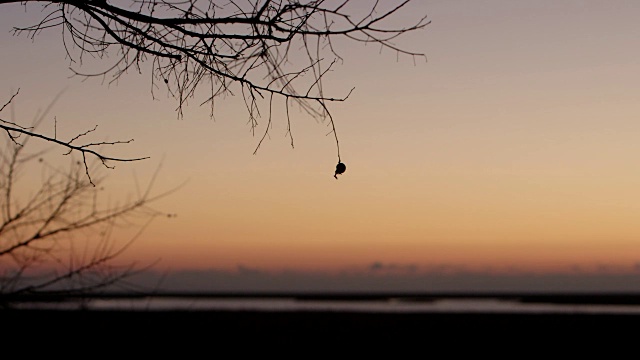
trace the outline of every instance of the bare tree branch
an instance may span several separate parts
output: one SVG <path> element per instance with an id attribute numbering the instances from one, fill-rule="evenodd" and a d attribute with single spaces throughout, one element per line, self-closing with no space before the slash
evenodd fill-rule
<path id="1" fill-rule="evenodd" d="M 175 216 L 153 208 L 149 205 L 173 192 L 151 194 L 152 179 L 148 188 L 133 199 L 117 204 L 103 204 L 104 178 L 95 179 L 93 183 L 82 181 L 84 174 L 83 166 L 74 161 L 67 172 L 60 171 L 40 158 L 41 153 L 31 154 L 26 153 L 26 143 L 18 144 L 7 139 L 0 161 L 0 293 L 3 297 L 30 294 L 60 292 L 67 294 L 95 291 L 115 284 L 130 276 L 138 270 L 136 264 L 117 265 L 114 260 L 123 254 L 153 220 L 159 216 L 170 217 Z M 27 165 L 40 167 L 45 175 L 41 184 L 31 194 L 14 188 L 22 168 Z M 115 241 L 114 230 L 132 226 L 138 229 L 126 242 Z"/>
<path id="2" fill-rule="evenodd" d="M 114 141 L 92 142 L 76 145 L 73 142 L 90 133 L 96 131 L 97 125 L 93 128 L 77 135 L 66 141 L 57 138 L 57 120 L 54 118 L 54 137 L 49 136 L 34 130 L 44 119 L 46 112 L 37 119 L 33 125 L 28 127 L 22 126 L 13 121 L 11 121 L 0 118 L 0 127 L 7 135 L 12 142 L 19 147 L 25 145 L 20 140 L 20 136 L 25 135 L 24 139 L 35 138 L 40 139 L 60 146 L 69 150 L 64 154 L 67 155 L 73 152 L 81 153 L 86 175 L 90 183 L 95 186 L 89 172 L 89 166 L 87 162 L 87 156 L 95 156 L 106 168 L 114 168 L 106 163 L 110 161 L 117 162 L 129 162 L 147 159 L 150 157 L 126 158 L 122 158 L 107 156 L 95 149 L 107 145 L 114 145 L 131 143 L 133 139 L 122 141 Z M 20 91 L 18 89 L 5 104 L 0 108 L 0 112 L 13 101 Z"/>
<path id="3" fill-rule="evenodd" d="M 324 94 L 322 83 L 336 60 L 344 59 L 336 50 L 336 40 L 366 44 L 373 44 L 411 58 L 425 58 L 424 54 L 404 49 L 393 42 L 401 35 L 425 28 L 430 22 L 420 15 L 410 24 L 398 26 L 396 20 L 413 0 L 366 1 L 350 0 L 242 0 L 227 1 L 195 0 L 108 0 L 22 1 L 0 0 L 0 4 L 20 3 L 26 6 L 37 3 L 44 10 L 42 20 L 32 25 L 13 29 L 16 35 L 25 34 L 32 38 L 43 30 L 61 29 L 65 48 L 71 60 L 73 74 L 84 77 L 102 77 L 114 82 L 130 70 L 143 71 L 143 63 L 148 62 L 152 75 L 152 97 L 162 87 L 176 98 L 178 116 L 182 118 L 185 101 L 196 96 L 197 90 L 203 87 L 209 92 L 202 104 L 210 103 L 213 111 L 215 99 L 232 94 L 233 85 L 241 88 L 252 130 L 258 127 L 261 116 L 259 101 L 268 99 L 268 120 L 264 134 L 268 134 L 274 97 L 282 98 L 287 109 L 287 133 L 292 139 L 289 107 L 296 104 L 316 119 L 334 121 L 329 114 L 328 103 L 345 101 L 353 89 L 341 95 Z M 87 56 L 104 61 L 111 54 L 116 56 L 103 71 L 85 72 L 80 70 Z M 256 151 L 264 139 L 263 135 L 258 144 Z"/>

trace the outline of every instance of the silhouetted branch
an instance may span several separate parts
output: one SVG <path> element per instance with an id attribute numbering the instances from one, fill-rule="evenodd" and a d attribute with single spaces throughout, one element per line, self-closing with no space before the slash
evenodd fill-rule
<path id="1" fill-rule="evenodd" d="M 213 109 L 215 99 L 227 95 L 233 95 L 232 88 L 234 84 L 241 88 L 252 130 L 258 126 L 261 115 L 257 100 L 269 98 L 269 109 L 275 96 L 283 98 L 287 109 L 287 133 L 292 138 L 288 108 L 294 102 L 310 115 L 321 120 L 333 120 L 329 115 L 328 103 L 345 101 L 350 93 L 334 96 L 324 93 L 322 83 L 336 59 L 341 59 L 334 42 L 340 38 L 350 42 L 373 44 L 412 58 L 424 58 L 424 54 L 403 49 L 393 42 L 399 35 L 422 29 L 430 23 L 424 16 L 405 26 L 391 25 L 392 21 L 412 0 L 397 1 L 313 0 L 246 0 L 242 1 L 178 0 L 142 0 L 120 1 L 88 0 L 42 1 L 18 1 L 0 0 L 0 4 L 13 2 L 41 4 L 45 11 L 42 20 L 33 25 L 14 29 L 14 34 L 26 34 L 31 37 L 46 29 L 61 28 L 65 47 L 73 66 L 74 74 L 85 77 L 111 77 L 110 81 L 115 81 L 131 69 L 142 72 L 142 63 L 149 61 L 152 73 L 152 96 L 163 85 L 177 100 L 178 117 L 183 117 L 183 107 L 202 85 L 211 92 L 202 104 L 210 103 Z M 117 49 L 117 58 L 103 71 L 85 73 L 75 68 L 82 66 L 85 55 L 104 60 L 111 48 Z M 324 66 L 324 58 L 333 58 L 328 66 Z M 266 135 L 272 118 L 269 111 Z"/>
<path id="2" fill-rule="evenodd" d="M 20 143 L 7 140 L 0 157 L 0 295 L 16 295 L 55 291 L 67 293 L 78 293 L 93 291 L 113 285 L 136 272 L 135 264 L 118 266 L 113 263 L 136 240 L 151 221 L 159 216 L 174 216 L 150 207 L 152 203 L 168 195 L 172 192 L 151 194 L 152 179 L 148 187 L 135 198 L 119 204 L 101 205 L 101 196 L 103 179 L 99 178 L 90 183 L 82 180 L 86 170 L 75 161 L 66 173 L 60 171 L 43 160 L 40 153 L 30 154 L 25 152 L 27 141 Z M 41 167 L 42 181 L 38 187 L 26 192 L 15 189 L 21 169 L 30 163 Z M 129 226 L 138 227 L 136 233 L 123 243 L 112 238 L 115 229 Z"/>
<path id="3" fill-rule="evenodd" d="M 54 127 L 54 136 L 52 137 L 45 135 L 34 130 L 37 125 L 45 118 L 42 115 L 33 126 L 27 127 L 22 126 L 13 121 L 10 121 L 0 118 L 0 129 L 4 130 L 11 141 L 17 146 L 24 145 L 19 140 L 22 134 L 27 138 L 37 138 L 60 146 L 69 150 L 64 154 L 67 155 L 75 151 L 81 154 L 85 169 L 86 176 L 88 177 L 90 183 L 95 186 L 89 172 L 89 167 L 87 161 L 87 156 L 93 156 L 99 160 L 106 168 L 114 168 L 106 163 L 109 161 L 118 162 L 129 162 L 147 159 L 150 157 L 128 158 L 122 158 L 107 156 L 94 149 L 105 145 L 127 144 L 131 143 L 133 139 L 122 141 L 98 142 L 92 142 L 76 145 L 71 143 L 96 130 L 97 125 L 93 128 L 77 135 L 68 141 L 64 141 L 57 138 L 57 120 L 55 120 Z M 0 112 L 13 101 L 20 91 L 18 89 L 11 97 L 0 109 Z"/>

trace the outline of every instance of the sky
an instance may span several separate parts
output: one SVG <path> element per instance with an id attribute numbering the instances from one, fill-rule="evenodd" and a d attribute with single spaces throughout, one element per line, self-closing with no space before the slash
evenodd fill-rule
<path id="1" fill-rule="evenodd" d="M 336 145 L 328 127 L 299 112 L 292 112 L 292 148 L 282 111 L 274 121 L 269 137 L 254 155 L 260 136 L 252 135 L 240 97 L 231 97 L 217 104 L 214 120 L 194 99 L 178 119 L 175 100 L 160 92 L 151 97 L 151 74 L 131 72 L 114 84 L 71 76 L 58 28 L 44 31 L 33 39 L 11 35 L 11 27 L 32 24 L 41 14 L 11 4 L 0 7 L 0 79 L 0 100 L 21 89 L 14 105 L 15 119 L 29 119 L 61 93 L 49 114 L 56 119 L 58 134 L 70 136 L 97 126 L 96 134 L 110 140 L 134 138 L 132 143 L 108 149 L 111 154 L 130 157 L 149 156 L 149 160 L 120 164 L 107 172 L 106 190 L 119 195 L 132 193 L 159 171 L 153 190 L 179 189 L 153 206 L 177 216 L 156 219 L 119 260 L 147 264 L 164 276 L 167 286 L 187 290 L 216 289 L 471 290 L 519 289 L 640 290 L 640 168 L 637 160 L 640 153 L 640 100 L 639 2 L 634 0 L 597 1 L 593 0 L 436 0 L 413 2 L 395 21 L 406 24 L 427 15 L 431 23 L 423 30 L 408 34 L 397 41 L 402 48 L 426 54 L 426 61 L 356 44 L 336 43 L 344 59 L 325 79 L 325 88 L 340 96 L 355 88 L 347 101 L 331 104 L 346 172 L 335 180 Z"/>

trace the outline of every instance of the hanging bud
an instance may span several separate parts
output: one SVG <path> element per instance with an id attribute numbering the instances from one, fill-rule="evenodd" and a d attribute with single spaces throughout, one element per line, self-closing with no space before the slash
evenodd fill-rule
<path id="1" fill-rule="evenodd" d="M 337 175 L 342 174 L 346 171 L 346 165 L 344 164 L 345 163 L 339 162 L 336 167 L 335 173 L 333 177 L 337 179 Z"/>

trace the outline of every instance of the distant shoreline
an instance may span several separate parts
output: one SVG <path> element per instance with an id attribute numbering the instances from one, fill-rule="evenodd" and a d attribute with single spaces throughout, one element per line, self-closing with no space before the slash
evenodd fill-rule
<path id="1" fill-rule="evenodd" d="M 325 301 L 329 300 L 346 301 L 360 301 L 394 299 L 400 299 L 404 301 L 427 302 L 443 299 L 499 299 L 516 301 L 524 303 L 582 304 L 631 305 L 640 305 L 640 293 L 589 293 L 585 292 L 575 293 L 519 293 L 515 292 L 493 293 L 419 293 L 407 292 L 403 293 L 387 292 L 338 292 L 332 293 L 320 292 L 173 292 L 107 292 L 91 294 L 41 293 L 32 295 L 6 296 L 0 295 L 0 302 L 14 302 L 28 301 L 32 302 L 71 301 L 98 299 L 136 299 L 152 297 L 157 298 L 199 298 L 226 299 L 231 298 L 246 299 L 251 298 L 256 299 L 263 298 L 280 299 L 285 298 L 303 301 Z"/>

